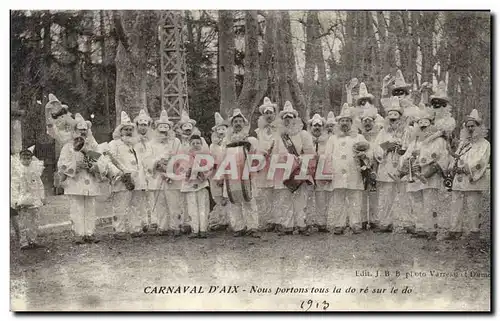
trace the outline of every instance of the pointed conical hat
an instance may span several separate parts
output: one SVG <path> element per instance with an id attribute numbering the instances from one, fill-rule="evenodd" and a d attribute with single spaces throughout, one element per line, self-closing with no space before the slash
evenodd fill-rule
<path id="1" fill-rule="evenodd" d="M 244 119 L 245 123 L 248 123 L 248 121 L 243 114 L 239 108 L 237 108 L 233 110 L 233 114 L 232 115 L 229 119 L 230 124 L 231 123 L 234 117 L 239 116 L 240 116 Z"/>
<path id="2" fill-rule="evenodd" d="M 366 118 L 371 118 L 374 120 L 377 118 L 378 112 L 377 108 L 373 107 L 368 107 L 370 108 L 363 108 L 360 115 L 360 119 L 362 120 Z"/>
<path id="3" fill-rule="evenodd" d="M 351 120 L 355 117 L 354 116 L 352 108 L 349 107 L 348 103 L 344 103 L 344 104 L 342 107 L 340 114 L 336 117 L 337 121 L 338 121 L 343 118 L 350 118 Z"/>
<path id="4" fill-rule="evenodd" d="M 437 87 L 437 89 L 435 93 L 429 97 L 431 101 L 434 99 L 439 99 L 449 102 L 449 99 L 447 95 L 446 84 L 444 81 L 440 81 Z"/>
<path id="5" fill-rule="evenodd" d="M 330 111 L 327 116 L 326 123 L 327 124 L 334 124 L 338 123 L 336 121 L 336 119 L 333 111 Z"/>
<path id="6" fill-rule="evenodd" d="M 286 101 L 284 107 L 282 111 L 280 111 L 279 116 L 280 118 L 284 118 L 282 117 L 287 114 L 291 114 L 295 116 L 293 117 L 297 117 L 298 116 L 298 112 L 294 109 L 290 101 Z"/>
<path id="7" fill-rule="evenodd" d="M 396 75 L 393 90 L 396 89 L 407 89 L 412 86 L 411 85 L 406 83 L 401 70 L 398 69 Z"/>
<path id="8" fill-rule="evenodd" d="M 358 105 L 359 101 L 362 99 L 366 99 L 366 98 L 374 100 L 374 96 L 368 92 L 367 88 L 364 82 L 363 81 L 360 85 L 358 97 L 356 99 L 356 105 Z"/>
<path id="9" fill-rule="evenodd" d="M 181 126 L 187 123 L 189 123 L 193 126 L 197 125 L 196 124 L 196 121 L 190 118 L 187 112 L 188 111 L 182 110 L 180 119 L 177 123 L 178 128 L 179 127 L 183 127 Z"/>
<path id="10" fill-rule="evenodd" d="M 478 109 L 473 109 L 470 114 L 466 117 L 465 124 L 468 121 L 472 120 L 475 121 L 480 124 L 482 123 L 482 119 L 481 119 L 477 110 Z"/>
<path id="11" fill-rule="evenodd" d="M 212 131 L 215 131 L 217 127 L 222 126 L 228 126 L 227 122 L 225 121 L 219 112 L 216 112 L 214 115 L 215 120 L 215 124 L 212 128 Z"/>
<path id="12" fill-rule="evenodd" d="M 418 118 L 419 120 L 424 119 L 433 120 L 434 118 L 434 112 L 431 108 L 427 107 L 423 104 L 419 104 L 419 114 Z"/>
<path id="13" fill-rule="evenodd" d="M 318 113 L 314 114 L 312 118 L 307 122 L 312 125 L 313 125 L 317 123 L 321 123 L 323 126 L 326 122 L 325 118 L 321 117 Z"/>
<path id="14" fill-rule="evenodd" d="M 76 113 L 74 119 L 74 125 L 76 129 L 89 129 L 89 125 L 84 119 L 81 115 L 80 113 Z"/>
<path id="15" fill-rule="evenodd" d="M 267 97 L 265 97 L 262 105 L 260 106 L 259 107 L 259 112 L 262 114 L 264 114 L 266 110 L 271 109 L 276 114 L 277 104 L 272 103 L 270 99 Z"/>
<path id="16" fill-rule="evenodd" d="M 135 117 L 134 122 L 134 123 L 138 124 L 141 123 L 146 124 L 150 124 L 152 120 L 145 110 L 146 109 L 141 109 L 138 115 L 138 116 Z"/>
<path id="17" fill-rule="evenodd" d="M 169 119 L 167 111 L 164 109 L 161 110 L 160 116 L 158 120 L 156 120 L 156 125 L 163 124 L 169 124 L 167 125 L 172 126 L 173 123 Z"/>
<path id="18" fill-rule="evenodd" d="M 391 111 L 396 111 L 400 113 L 402 116 L 403 112 L 403 111 L 400 105 L 399 98 L 394 96 L 392 98 L 391 96 L 388 106 L 385 107 L 385 111 L 386 115 Z"/>

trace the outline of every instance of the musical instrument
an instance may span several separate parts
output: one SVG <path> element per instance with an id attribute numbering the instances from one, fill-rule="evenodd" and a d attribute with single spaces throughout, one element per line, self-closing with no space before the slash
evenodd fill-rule
<path id="1" fill-rule="evenodd" d="M 452 191 L 454 178 L 455 176 L 459 171 L 458 163 L 461 157 L 462 156 L 469 151 L 472 147 L 470 143 L 466 143 L 468 144 L 463 144 L 463 146 L 459 149 L 454 157 L 455 158 L 452 169 L 443 173 L 444 178 L 443 183 L 443 185 L 448 189 L 446 190 L 450 192 Z M 468 149 L 464 151 L 465 147 L 466 148 Z"/>
<path id="2" fill-rule="evenodd" d="M 298 180 L 294 177 L 299 176 L 301 167 L 300 156 L 297 151 L 293 143 L 290 138 L 286 133 L 281 136 L 283 142 L 289 153 L 295 156 L 299 159 L 299 162 L 294 164 L 289 178 L 283 181 L 283 183 L 292 194 L 297 191 L 304 182 L 304 180 Z M 312 183 L 308 181 L 308 184 L 312 184 Z"/>
<path id="3" fill-rule="evenodd" d="M 246 166 L 251 166 L 248 162 L 248 155 L 247 153 L 250 149 L 251 143 L 247 141 L 241 141 L 237 142 L 229 143 L 226 146 L 226 156 L 230 154 L 234 155 L 236 157 L 238 168 L 238 177 L 236 181 L 229 178 L 225 178 L 224 180 L 229 201 L 234 204 L 240 204 L 244 202 L 249 202 L 252 198 L 251 178 L 250 174 L 247 180 L 242 179 L 242 175 Z"/>
<path id="4" fill-rule="evenodd" d="M 367 157 L 365 153 L 370 147 L 369 143 L 363 142 L 358 142 L 353 145 L 353 148 L 355 155 L 356 160 L 361 173 L 364 186 L 364 190 L 376 191 L 376 180 L 377 176 L 372 166 L 373 165 L 369 158 Z"/>

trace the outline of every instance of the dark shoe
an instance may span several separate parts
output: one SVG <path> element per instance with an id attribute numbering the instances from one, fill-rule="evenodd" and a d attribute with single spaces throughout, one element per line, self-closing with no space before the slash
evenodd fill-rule
<path id="1" fill-rule="evenodd" d="M 436 240 L 437 238 L 437 232 L 431 232 L 427 234 L 429 235 L 428 236 L 427 239 L 432 240 Z"/>
<path id="2" fill-rule="evenodd" d="M 233 237 L 241 237 L 245 235 L 246 233 L 245 229 L 242 229 L 244 230 L 237 231 L 233 233 Z"/>
<path id="3" fill-rule="evenodd" d="M 101 241 L 94 236 L 95 235 L 90 235 L 89 237 L 88 235 L 85 241 L 88 243 L 92 243 L 96 244 L 100 242 Z"/>
<path id="4" fill-rule="evenodd" d="M 128 239 L 128 235 L 124 233 L 118 233 L 114 235 L 114 238 L 118 240 L 126 240 Z"/>
<path id="5" fill-rule="evenodd" d="M 199 236 L 199 234 L 197 233 L 193 233 L 189 234 L 188 238 L 192 239 L 200 237 Z"/>
<path id="6" fill-rule="evenodd" d="M 366 230 L 368 225 L 368 222 L 362 222 L 362 226 L 361 229 Z"/>
<path id="7" fill-rule="evenodd" d="M 362 233 L 362 229 L 358 227 L 354 228 L 351 229 L 353 234 L 358 234 Z"/>
<path id="8" fill-rule="evenodd" d="M 344 231 L 344 228 L 340 227 L 336 227 L 335 229 L 334 227 L 333 233 L 336 235 L 342 235 Z"/>
<path id="9" fill-rule="evenodd" d="M 405 230 L 407 234 L 413 234 L 417 233 L 415 232 L 415 228 L 414 226 L 410 226 L 408 227 L 404 227 L 404 231 Z"/>
<path id="10" fill-rule="evenodd" d="M 283 229 L 278 233 L 279 236 L 290 235 L 294 233 L 294 230 L 292 229 L 285 229 L 287 228 Z"/>
<path id="11" fill-rule="evenodd" d="M 429 237 L 429 233 L 428 233 L 424 231 L 417 231 L 416 233 L 412 235 L 412 237 L 417 238 L 427 238 Z"/>
<path id="12" fill-rule="evenodd" d="M 207 237 L 207 232 L 200 232 L 199 234 L 199 238 L 206 239 Z"/>
<path id="13" fill-rule="evenodd" d="M 390 226 L 385 227 L 379 226 L 374 229 L 373 230 L 374 233 L 391 233 L 392 231 L 392 227 Z"/>
<path id="14" fill-rule="evenodd" d="M 133 232 L 132 234 L 131 232 L 131 237 L 134 238 L 139 238 L 143 236 L 144 235 L 140 232 Z"/>
<path id="15" fill-rule="evenodd" d="M 174 230 L 173 235 L 175 238 L 180 237 L 182 235 L 180 231 L 181 230 Z"/>
<path id="16" fill-rule="evenodd" d="M 158 224 L 154 223 L 153 223 L 151 224 L 150 225 L 150 229 L 157 229 L 158 228 Z"/>
<path id="17" fill-rule="evenodd" d="M 248 231 L 247 234 L 249 236 L 255 238 L 261 238 L 261 236 L 257 230 L 252 229 Z"/>
<path id="18" fill-rule="evenodd" d="M 264 227 L 264 231 L 267 232 L 271 232 L 275 230 L 276 228 L 276 224 L 272 223 L 269 223 Z"/>
<path id="19" fill-rule="evenodd" d="M 191 226 L 187 225 L 183 225 L 181 229 L 181 232 L 184 234 L 191 234 L 192 232 Z"/>
<path id="20" fill-rule="evenodd" d="M 74 241 L 75 244 L 80 245 L 85 243 L 86 238 L 82 237 L 76 237 Z"/>
<path id="21" fill-rule="evenodd" d="M 146 225 L 142 227 L 142 229 L 143 233 L 147 233 L 148 229 L 148 226 Z"/>
<path id="22" fill-rule="evenodd" d="M 330 232 L 326 226 L 325 225 L 322 225 L 318 226 L 318 232 L 323 233 L 328 233 Z"/>
<path id="23" fill-rule="evenodd" d="M 298 230 L 299 234 L 300 234 L 304 236 L 310 236 L 310 232 L 309 232 L 308 228 L 301 228 Z"/>
<path id="24" fill-rule="evenodd" d="M 30 245 L 23 245 L 25 246 L 21 246 L 20 249 L 24 251 L 25 250 L 27 250 L 31 249 Z"/>

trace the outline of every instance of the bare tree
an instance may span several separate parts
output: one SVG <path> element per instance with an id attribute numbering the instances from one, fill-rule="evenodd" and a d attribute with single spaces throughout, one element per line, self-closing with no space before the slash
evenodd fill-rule
<path id="1" fill-rule="evenodd" d="M 233 18 L 234 20 L 233 12 L 228 10 L 219 11 L 219 22 L 218 20 L 219 36 L 218 48 L 219 56 L 219 64 L 218 69 L 220 89 L 220 109 L 223 116 L 228 117 L 231 113 L 232 108 L 234 108 L 236 100 L 236 95 L 234 69 L 234 62 L 235 48 L 233 26 Z"/>

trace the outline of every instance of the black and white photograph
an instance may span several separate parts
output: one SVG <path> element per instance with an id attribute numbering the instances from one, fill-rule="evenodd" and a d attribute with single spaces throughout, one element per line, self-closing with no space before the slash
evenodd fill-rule
<path id="1" fill-rule="evenodd" d="M 220 311 L 341 312 L 443 311 L 491 312 L 492 226 L 491 200 L 492 170 L 492 12 L 488 10 L 285 10 L 226 10 L 212 9 L 160 10 L 98 9 L 90 10 L 10 9 L 10 253 L 10 312 L 63 311 Z"/>

